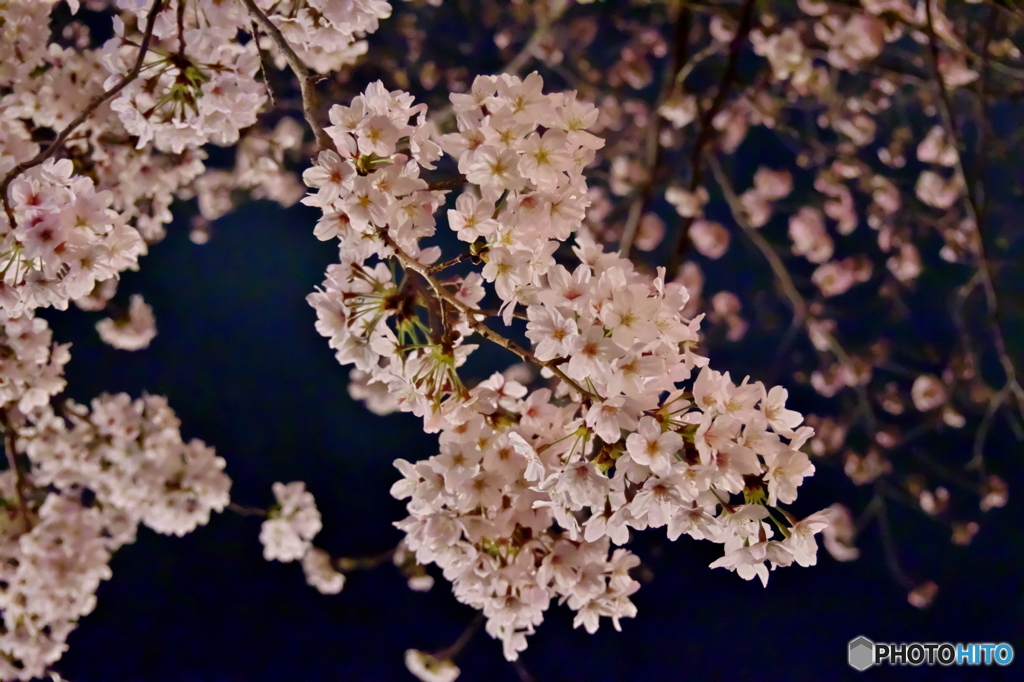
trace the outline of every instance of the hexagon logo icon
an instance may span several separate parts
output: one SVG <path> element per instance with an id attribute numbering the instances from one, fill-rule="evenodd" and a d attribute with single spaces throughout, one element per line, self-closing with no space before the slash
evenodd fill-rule
<path id="1" fill-rule="evenodd" d="M 865 670 L 873 665 L 874 661 L 874 643 L 865 637 L 862 636 L 850 641 L 848 647 L 848 662 L 850 666 L 859 671 Z"/>

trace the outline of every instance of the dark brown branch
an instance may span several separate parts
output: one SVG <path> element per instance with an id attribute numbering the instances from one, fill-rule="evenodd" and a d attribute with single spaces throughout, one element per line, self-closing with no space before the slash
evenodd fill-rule
<path id="1" fill-rule="evenodd" d="M 701 116 L 700 128 L 690 156 L 691 178 L 688 190 L 695 193 L 703 181 L 703 158 L 705 147 L 711 142 L 713 135 L 713 120 L 722 109 L 726 101 L 730 87 L 737 79 L 739 72 L 739 60 L 752 28 L 755 10 L 755 0 L 745 0 L 741 13 L 739 25 L 730 45 L 726 67 L 711 105 Z M 674 278 L 690 245 L 688 231 L 695 218 L 691 217 L 682 220 L 671 251 L 667 268 L 667 279 Z"/>
<path id="2" fill-rule="evenodd" d="M 303 103 L 303 113 L 308 124 L 314 133 L 318 149 L 322 151 L 334 149 L 335 145 L 318 120 L 319 104 L 315 86 L 321 77 L 312 72 L 300 59 L 278 28 L 256 4 L 254 0 L 242 0 L 250 14 L 265 32 L 284 56 L 290 68 L 298 79 Z"/>
<path id="3" fill-rule="evenodd" d="M 986 300 L 988 326 L 992 337 L 992 341 L 1005 374 L 1005 387 L 1016 399 L 1020 412 L 1024 417 L 1024 389 L 1019 382 L 1016 369 L 1010 357 L 1003 333 L 1000 308 L 991 265 L 986 253 L 985 226 L 982 221 L 984 216 L 977 199 L 975 183 L 969 182 L 962 162 L 964 147 L 958 135 L 952 115 L 951 98 L 940 69 L 938 40 L 934 28 L 933 10 L 930 2 L 925 2 L 926 14 L 926 30 L 933 77 L 939 93 L 938 108 L 944 129 L 957 150 L 957 158 L 954 168 L 964 187 L 965 208 L 969 219 L 974 223 L 975 248 L 979 273 Z M 980 104 L 984 110 L 984 100 Z M 983 111 L 982 120 L 986 118 Z"/>
<path id="4" fill-rule="evenodd" d="M 456 641 L 448 647 L 433 654 L 434 657 L 439 660 L 452 660 L 469 642 L 484 623 L 485 618 L 482 612 L 478 612 L 476 615 Z"/>

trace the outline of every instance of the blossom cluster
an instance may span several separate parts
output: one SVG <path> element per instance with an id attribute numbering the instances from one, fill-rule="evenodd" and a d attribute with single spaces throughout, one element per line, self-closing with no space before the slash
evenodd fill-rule
<path id="1" fill-rule="evenodd" d="M 256 40 L 244 38 L 255 30 L 246 6 L 237 2 L 194 2 L 183 12 L 177 3 L 158 0 L 113 2 L 114 36 L 94 48 L 87 23 L 71 21 L 82 40 L 66 48 L 50 42 L 50 14 L 55 1 L 15 0 L 0 8 L 4 35 L 0 73 L 0 174 L 34 158 L 42 149 L 32 139 L 47 139 L 40 131 L 66 129 L 106 91 L 123 85 L 118 93 L 81 122 L 57 152 L 70 158 L 47 161 L 12 179 L 0 225 L 0 307 L 12 316 L 40 307 L 66 308 L 69 301 L 87 297 L 97 283 L 115 281 L 122 270 L 136 268 L 149 243 L 163 238 L 173 198 L 199 196 L 202 212 L 209 220 L 225 213 L 224 198 L 239 188 L 290 205 L 303 194 L 293 174 L 283 169 L 279 145 L 292 149 L 301 143 L 302 132 L 278 130 L 268 138 L 253 128 L 267 100 L 267 85 L 259 80 L 261 50 L 277 51 L 265 35 Z M 319 54 L 314 66 L 324 72 L 350 62 L 366 48 L 359 38 L 374 30 L 391 9 L 386 0 L 361 0 L 355 3 L 305 2 L 261 2 L 257 4 L 309 57 Z M 235 172 L 206 171 L 204 144 L 227 146 L 239 143 Z M 138 65 L 138 77 L 124 82 Z"/>
<path id="2" fill-rule="evenodd" d="M 40 307 L 66 308 L 69 301 L 89 294 L 96 283 L 116 276 L 121 271 L 137 265 L 138 257 L 144 253 L 147 246 L 137 231 L 125 223 L 120 214 L 110 208 L 112 197 L 109 191 L 98 191 L 90 178 L 75 174 L 70 159 L 50 160 L 15 180 L 10 189 L 16 225 L 2 235 L 4 277 L 0 285 L 0 307 L 10 315 L 17 316 Z"/>
<path id="3" fill-rule="evenodd" d="M 724 544 L 725 556 L 712 564 L 767 582 L 769 567 L 814 564 L 817 555 L 813 535 L 829 525 L 822 514 L 799 520 L 774 507 L 795 501 L 797 488 L 815 469 L 801 449 L 813 433 L 799 414 L 785 408 L 786 390 L 743 381 L 738 385 L 696 353 L 700 318 L 683 317 L 689 297 L 684 285 L 638 272 L 629 260 L 603 250 L 581 226 L 589 200 L 583 170 L 604 142 L 587 131 L 597 112 L 573 93 L 544 94 L 540 75 L 479 77 L 468 94 L 451 96 L 459 131 L 437 137 L 469 184 L 448 214 L 449 227 L 470 247 L 462 260 L 483 264 L 481 271 L 441 279 L 440 249 L 419 242 L 433 234 L 441 195 L 418 176 L 440 160 L 422 109 L 405 93 L 373 84 L 348 107 L 331 108 L 333 150 L 325 150 L 304 178 L 315 191 L 305 201 L 324 210 L 316 235 L 340 240 L 341 263 L 329 267 L 323 288 L 308 297 L 340 363 L 355 365 L 360 393 L 371 398 L 375 411 L 398 409 L 422 416 L 427 432 L 440 432 L 440 454 L 418 463 L 395 462 L 403 475 L 391 494 L 409 500 L 405 543 L 420 563 L 441 566 L 458 599 L 483 611 L 490 634 L 503 642 L 506 658 L 515 659 L 554 598 L 578 612 L 575 622 L 593 633 L 603 615 L 615 624 L 636 612 L 629 597 L 640 585 L 628 574 L 639 560 L 624 548 L 631 530 L 665 527 L 671 540 L 683 534 Z M 467 389 L 457 370 L 476 346 L 464 341 L 474 333 L 522 355 L 555 383 L 538 389 L 501 374 Z M 525 317 L 529 351 L 497 333 L 483 321 L 493 317 L 510 326 Z M 769 176 L 759 183 L 766 201 L 786 194 L 784 180 Z M 575 269 L 556 261 L 555 252 L 575 234 Z M 496 313 L 478 307 L 488 294 L 487 282 L 502 305 Z M 387 259 L 397 260 L 404 272 L 400 277 Z"/>
<path id="4" fill-rule="evenodd" d="M 305 490 L 305 484 L 301 482 L 286 484 L 276 482 L 272 488 L 276 501 L 262 525 L 259 538 L 264 548 L 264 559 L 286 562 L 301 560 L 307 582 L 325 594 L 336 594 L 344 587 L 345 576 L 334 568 L 331 558 L 328 554 L 312 545 L 312 540 L 322 528 L 321 516 L 315 505 L 313 495 Z"/>
<path id="5" fill-rule="evenodd" d="M 367 44 L 362 38 L 367 34 L 377 31 L 380 20 L 390 17 L 392 9 L 388 0 L 354 0 L 346 2 L 327 0 L 257 0 L 257 5 L 267 13 L 305 64 L 318 73 L 329 73 L 353 62 L 367 51 Z M 285 60 L 270 40 L 264 37 L 264 47 L 275 51 L 278 68 L 285 67 Z"/>
<path id="6" fill-rule="evenodd" d="M 93 610 L 99 581 L 110 578 L 110 554 L 134 539 L 140 522 L 160 533 L 181 536 L 208 522 L 211 513 L 227 506 L 230 481 L 223 471 L 225 462 L 200 440 L 182 441 L 177 418 L 163 397 L 147 396 L 133 401 L 125 394 L 98 396 L 87 406 L 68 401 L 62 415 L 46 404 L 23 414 L 16 410 L 5 418 L 21 422 L 6 438 L 11 457 L 27 457 L 28 469 L 7 470 L 0 474 L 5 521 L 0 537 L 4 589 L 0 594 L 4 631 L 0 638 L 0 678 L 28 680 L 39 676 L 66 651 L 66 639 L 81 617 Z M 33 488 L 42 495 L 28 495 Z M 15 427 L 8 421 L 5 432 Z"/>

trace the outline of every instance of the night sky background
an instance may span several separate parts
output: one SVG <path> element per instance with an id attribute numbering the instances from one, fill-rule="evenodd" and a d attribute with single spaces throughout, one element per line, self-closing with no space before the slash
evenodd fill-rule
<path id="1" fill-rule="evenodd" d="M 339 557 L 374 554 L 394 547 L 401 535 L 391 524 L 404 517 L 403 505 L 389 496 L 394 458 L 421 459 L 436 453 L 436 437 L 424 435 L 411 415 L 374 416 L 346 394 L 347 373 L 314 328 L 315 312 L 303 301 L 337 257 L 336 247 L 311 237 L 315 213 L 303 206 L 285 210 L 259 201 L 217 222 L 209 244 L 191 244 L 184 222 L 173 224 L 165 241 L 153 247 L 140 272 L 124 274 L 118 300 L 140 291 L 155 309 L 159 334 L 148 350 L 132 354 L 103 346 L 92 328 L 101 313 L 47 311 L 57 340 L 74 342 L 67 372 L 70 396 L 82 402 L 103 391 L 165 394 L 181 419 L 183 435 L 205 439 L 226 459 L 236 503 L 269 507 L 273 481 L 304 480 L 315 496 L 325 524 L 315 543 Z M 864 553 L 859 561 L 838 564 L 822 549 L 816 568 L 789 567 L 772 573 L 767 589 L 706 565 L 718 557 L 718 546 L 684 538 L 669 544 L 661 531 L 640 534 L 633 545 L 651 574 L 634 599 L 640 613 L 617 634 L 606 620 L 595 636 L 571 628 L 571 611 L 554 605 L 521 660 L 536 680 L 719 680 L 948 679 L 1019 679 L 1024 654 L 1022 504 L 1012 485 L 1023 478 L 1014 441 L 997 428 L 988 458 L 1011 484 L 1010 504 L 993 512 L 970 547 L 951 546 L 946 529 L 916 513 L 892 506 L 892 528 L 906 572 L 942 586 L 931 609 L 913 608 L 885 565 L 877 529 L 871 525 L 858 541 Z M 442 578 L 428 594 L 412 592 L 392 565 L 350 575 L 342 594 L 325 597 L 306 585 L 299 565 L 263 561 L 258 535 L 260 519 L 225 512 L 185 538 L 164 537 L 141 527 L 138 541 L 115 554 L 112 580 L 100 585 L 98 608 L 82 621 L 57 669 L 72 682 L 322 680 L 410 680 L 403 663 L 404 649 L 438 650 L 455 641 L 474 613 L 456 602 Z M 1010 641 L 1019 657 L 1009 669 L 873 669 L 861 675 L 846 666 L 846 642 L 860 634 L 877 641 Z M 794 512 L 803 516 L 840 499 L 855 509 L 870 497 L 835 468 L 823 466 L 804 484 Z M 481 632 L 457 658 L 465 680 L 517 681 L 517 671 L 502 658 L 500 645 Z M 756 367 L 765 358 L 756 337 L 734 344 L 715 364 L 721 369 Z M 814 405 L 813 396 L 798 391 L 791 404 L 800 410 Z"/>

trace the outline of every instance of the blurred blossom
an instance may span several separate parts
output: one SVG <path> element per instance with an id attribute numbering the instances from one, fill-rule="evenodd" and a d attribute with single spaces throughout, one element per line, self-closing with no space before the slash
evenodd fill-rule
<path id="1" fill-rule="evenodd" d="M 936 124 L 918 146 L 917 155 L 919 160 L 926 163 L 936 163 L 943 166 L 952 167 L 956 164 L 958 157 L 957 151 L 951 143 L 942 126 Z"/>
<path id="2" fill-rule="evenodd" d="M 430 654 L 418 650 L 410 649 L 405 652 L 405 664 L 410 673 L 422 682 L 453 682 L 459 677 L 461 670 L 450 660 L 436 658 Z"/>
<path id="3" fill-rule="evenodd" d="M 925 412 L 941 406 L 947 401 L 947 393 L 945 387 L 937 377 L 931 374 L 918 376 L 915 380 L 911 390 L 912 399 L 915 407 L 920 411 Z"/>
<path id="4" fill-rule="evenodd" d="M 129 307 L 126 316 L 114 319 L 104 318 L 95 325 L 101 339 L 110 346 L 123 350 L 135 351 L 147 348 L 157 333 L 152 307 L 145 303 L 142 296 L 138 294 L 132 294 Z"/>
<path id="5" fill-rule="evenodd" d="M 965 546 L 969 544 L 980 529 L 979 523 L 973 521 L 966 523 L 954 523 L 951 541 L 955 544 Z"/>
<path id="6" fill-rule="evenodd" d="M 832 256 L 834 248 L 832 240 L 826 231 L 823 219 L 820 212 L 810 207 L 804 207 L 789 219 L 789 236 L 793 242 L 792 251 L 794 255 L 801 255 L 814 263 L 824 263 Z"/>
<path id="7" fill-rule="evenodd" d="M 693 222 L 689 228 L 689 235 L 695 249 L 703 255 L 713 260 L 720 258 L 728 249 L 730 238 L 728 230 L 717 222 L 700 219 Z"/>
<path id="8" fill-rule="evenodd" d="M 908 602 L 913 606 L 920 609 L 926 608 L 931 605 L 937 595 L 939 588 L 935 582 L 928 581 L 916 587 L 908 593 Z"/>
<path id="9" fill-rule="evenodd" d="M 638 225 L 634 243 L 637 248 L 642 251 L 653 251 L 662 241 L 665 234 L 665 224 L 657 214 L 648 212 L 644 214 L 641 218 Z"/>
<path id="10" fill-rule="evenodd" d="M 840 503 L 835 503 L 823 511 L 830 521 L 830 525 L 822 531 L 823 546 L 835 560 L 843 562 L 859 559 L 860 551 L 853 543 L 856 531 L 852 516 L 848 508 Z"/>
<path id="11" fill-rule="evenodd" d="M 915 189 L 918 199 L 924 203 L 940 209 L 948 209 L 959 199 L 962 187 L 958 174 L 947 180 L 933 171 L 926 170 L 919 177 Z"/>
<path id="12" fill-rule="evenodd" d="M 709 198 L 707 190 L 703 187 L 698 188 L 695 192 L 691 192 L 682 188 L 675 186 L 670 186 L 665 193 L 666 200 L 675 207 L 680 216 L 687 217 L 698 217 L 703 215 L 703 207 L 707 202 Z"/>
<path id="13" fill-rule="evenodd" d="M 986 480 L 980 505 L 981 511 L 988 511 L 994 508 L 1002 507 L 1006 505 L 1008 500 L 1008 486 L 1002 479 L 994 475 L 989 475 Z"/>
<path id="14" fill-rule="evenodd" d="M 892 472 L 892 464 L 882 456 L 878 450 L 872 448 L 866 456 L 862 457 L 851 451 L 846 454 L 844 465 L 844 471 L 855 484 L 862 485 L 872 482 L 880 476 Z"/>

